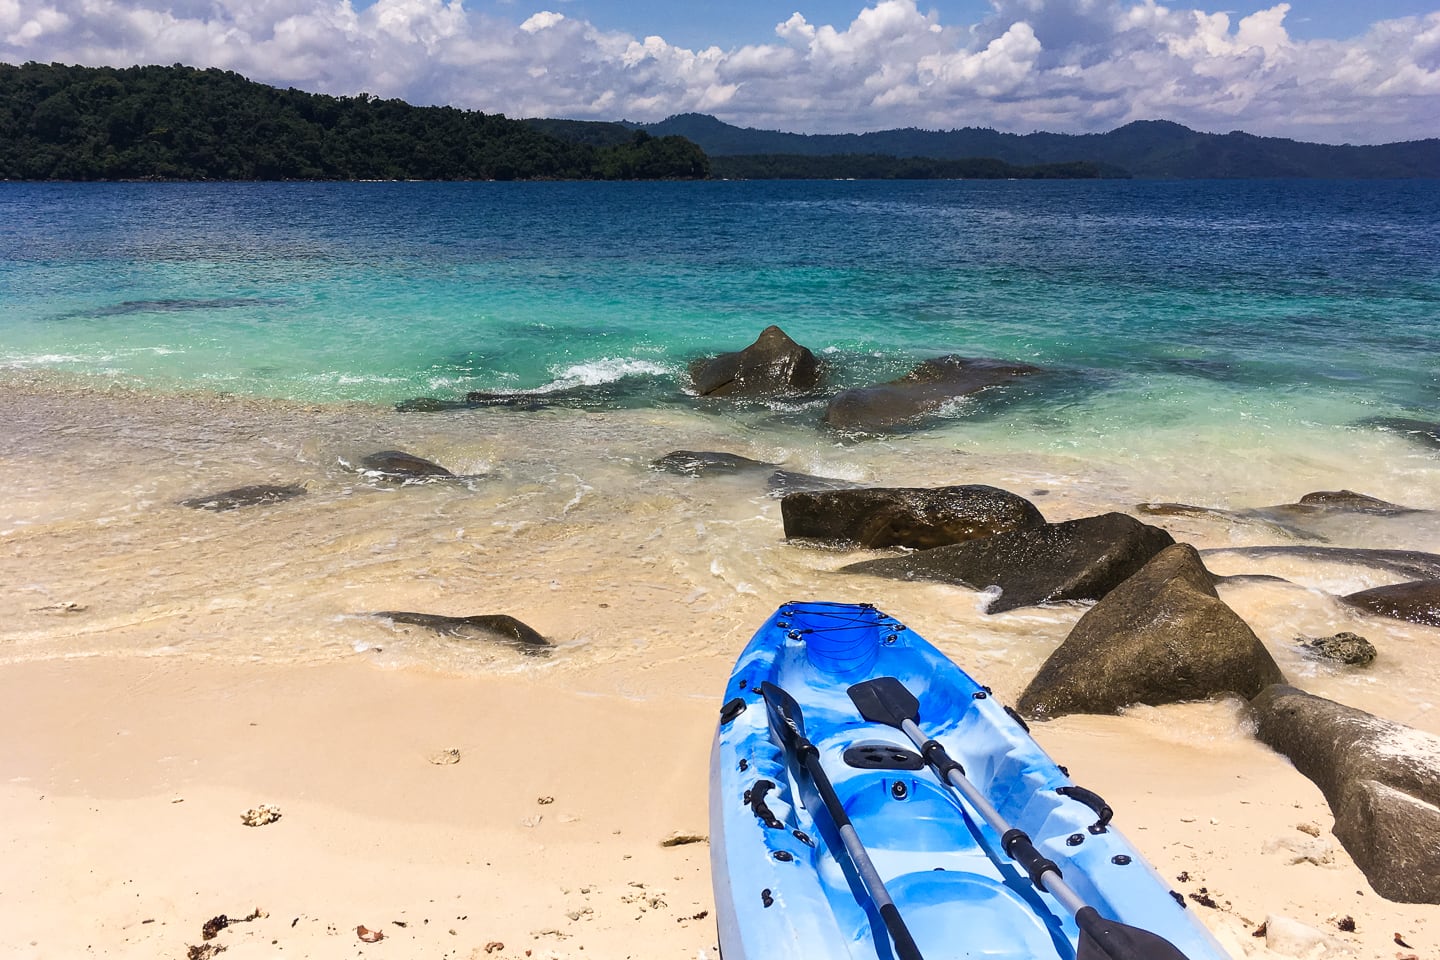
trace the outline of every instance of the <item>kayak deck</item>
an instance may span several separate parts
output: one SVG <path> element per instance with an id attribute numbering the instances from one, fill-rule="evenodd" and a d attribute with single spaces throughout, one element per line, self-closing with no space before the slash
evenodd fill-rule
<path id="1" fill-rule="evenodd" d="M 781 687 L 803 706 L 804 725 L 836 794 L 924 957 L 1047 958 L 1075 958 L 1081 935 L 1070 913 L 1002 852 L 1001 838 L 963 798 L 920 763 L 913 744 L 898 729 L 864 720 L 846 692 L 850 684 L 880 676 L 897 677 L 919 700 L 923 734 L 941 743 L 1006 821 L 1029 834 L 1039 852 L 1062 866 L 1065 883 L 1108 918 L 1143 926 L 1171 939 L 1191 960 L 1225 956 L 1153 870 L 1112 825 L 1104 802 L 1076 786 L 1034 741 L 1021 722 L 976 682 L 903 624 L 864 604 L 790 603 L 779 609 L 743 651 L 731 677 L 712 758 L 712 858 L 722 950 L 728 960 L 750 957 L 890 957 L 891 945 L 884 926 L 823 804 L 772 735 L 760 687 L 763 682 Z"/>

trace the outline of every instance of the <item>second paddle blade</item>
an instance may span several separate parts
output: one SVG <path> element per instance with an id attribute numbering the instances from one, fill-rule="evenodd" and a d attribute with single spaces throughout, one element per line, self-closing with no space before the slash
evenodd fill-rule
<path id="1" fill-rule="evenodd" d="M 1092 907 L 1086 906 L 1076 912 L 1076 919 L 1082 931 L 1076 960 L 1186 960 L 1185 955 L 1169 941 L 1152 932 L 1105 919 Z"/>
<path id="2" fill-rule="evenodd" d="M 853 685 L 846 690 L 852 701 L 866 720 L 899 728 L 905 720 L 918 721 L 919 701 L 896 677 L 881 677 Z"/>

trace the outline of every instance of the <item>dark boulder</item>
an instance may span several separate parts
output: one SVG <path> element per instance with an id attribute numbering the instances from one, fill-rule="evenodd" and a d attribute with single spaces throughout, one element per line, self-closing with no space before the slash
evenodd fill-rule
<path id="1" fill-rule="evenodd" d="M 959 485 L 935 488 L 875 488 L 798 492 L 787 495 L 781 503 L 785 537 L 847 543 L 869 548 L 897 546 L 925 549 L 992 536 L 998 533 L 1042 527 L 1045 519 L 1030 501 L 1001 489 L 984 485 Z"/>
<path id="2" fill-rule="evenodd" d="M 303 485 L 266 485 L 262 484 L 242 487 L 190 498 L 180 501 L 180 505 L 192 508 L 223 512 L 248 506 L 277 503 L 305 495 L 307 491 Z"/>
<path id="3" fill-rule="evenodd" d="M 757 460 L 726 452 L 680 450 L 672 452 L 652 461 L 651 467 L 659 471 L 692 477 L 712 475 L 731 475 L 748 471 L 773 470 L 777 464 Z"/>
<path id="4" fill-rule="evenodd" d="M 934 413 L 949 401 L 1007 383 L 1017 378 L 1039 372 L 1041 367 L 984 358 L 969 358 L 947 355 L 924 361 L 900 378 L 883 384 L 841 391 L 830 401 L 823 420 L 830 426 L 843 431 L 881 432 L 910 424 L 920 417 Z"/>
<path id="5" fill-rule="evenodd" d="M 1117 512 L 1037 527 L 925 550 L 911 555 L 861 562 L 844 567 L 842 572 L 863 573 L 905 580 L 934 580 L 982 589 L 998 585 L 1002 593 L 989 605 L 987 613 L 996 613 L 1040 603 L 1100 599 L 1175 540 L 1165 531 Z"/>
<path id="6" fill-rule="evenodd" d="M 1350 632 L 1341 632 L 1332 636 L 1324 637 L 1296 637 L 1297 642 L 1306 653 L 1316 658 L 1330 660 L 1349 665 L 1363 666 L 1373 662 L 1377 655 L 1374 645 L 1366 638 Z"/>
<path id="7" fill-rule="evenodd" d="M 1211 576 L 1192 545 L 1176 544 L 1165 548 L 1133 575 L 1109 592 L 1075 624 L 1065 641 L 1050 656 L 1018 700 L 1017 707 L 1024 715 L 1046 718 L 1072 713 L 1109 714 L 1136 703 L 1159 705 L 1236 694 L 1248 699 L 1269 685 L 1284 681 L 1279 667 L 1248 625 L 1218 597 Z"/>
<path id="8" fill-rule="evenodd" d="M 386 611 L 372 614 L 377 617 L 387 619 L 396 624 L 408 624 L 420 626 L 445 636 L 460 639 L 475 639 L 501 642 L 515 647 L 527 655 L 548 655 L 551 649 L 549 641 L 531 627 L 511 616 L 498 614 L 457 617 L 410 612 Z"/>
<path id="9" fill-rule="evenodd" d="M 399 450 L 386 450 L 367 455 L 360 460 L 359 469 L 380 479 L 395 482 L 422 481 L 455 477 L 449 470 L 433 462 Z"/>
<path id="10" fill-rule="evenodd" d="M 1342 602 L 1367 612 L 1421 624 L 1440 626 L 1440 580 L 1426 579 L 1368 589 L 1342 597 Z"/>
<path id="11" fill-rule="evenodd" d="M 1270 686 L 1251 702 L 1259 739 L 1291 760 L 1297 770 L 1315 783 L 1326 798 L 1335 819 L 1333 831 L 1378 894 L 1390 900 L 1409 903 L 1440 903 L 1440 738 L 1284 685 Z"/>
<path id="12" fill-rule="evenodd" d="M 795 342 L 778 327 L 773 325 L 766 328 L 751 345 L 740 351 L 694 361 L 689 368 L 696 393 L 702 396 L 733 397 L 760 397 L 804 393 L 814 390 L 821 383 L 822 365 L 811 351 Z"/>

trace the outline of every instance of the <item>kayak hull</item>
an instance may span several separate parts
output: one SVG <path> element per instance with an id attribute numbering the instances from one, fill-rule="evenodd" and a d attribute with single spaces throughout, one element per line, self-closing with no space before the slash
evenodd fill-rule
<path id="1" fill-rule="evenodd" d="M 926 640 L 870 605 L 794 602 L 779 608 L 741 652 L 727 686 L 711 759 L 711 856 L 719 939 L 724 958 L 891 958 L 894 951 L 878 908 L 844 846 L 836 824 L 796 759 L 780 746 L 760 691 L 764 682 L 780 687 L 799 703 L 807 736 L 858 837 L 926 960 L 967 957 L 991 960 L 1072 960 L 1081 938 L 1072 915 L 1002 852 L 1001 837 L 954 790 L 920 762 L 914 746 L 899 729 L 865 721 L 846 692 L 850 685 L 879 677 L 896 677 L 919 701 L 919 728 L 944 747 L 1009 825 L 1027 832 L 1040 852 L 1061 867 L 1065 882 L 1103 917 L 1160 934 L 1191 960 L 1221 960 L 1227 955 L 1110 820 L 1103 800 L 1077 787 L 1035 742 L 1018 718 Z"/>

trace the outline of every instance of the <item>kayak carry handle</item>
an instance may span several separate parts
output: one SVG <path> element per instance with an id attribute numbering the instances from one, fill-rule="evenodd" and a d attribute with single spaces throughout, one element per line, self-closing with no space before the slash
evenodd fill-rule
<path id="1" fill-rule="evenodd" d="M 1099 834 L 1104 833 L 1113 816 L 1113 810 L 1100 795 L 1086 788 L 1075 785 L 1057 788 L 1055 792 L 1060 795 L 1073 799 L 1085 805 L 1095 812 L 1098 818 L 1096 822 L 1088 827 L 1088 831 L 1092 834 Z"/>

